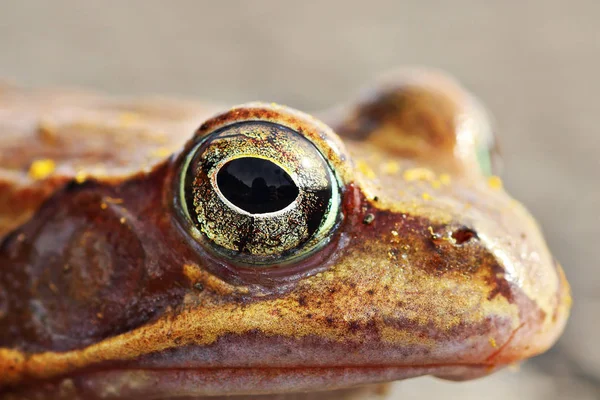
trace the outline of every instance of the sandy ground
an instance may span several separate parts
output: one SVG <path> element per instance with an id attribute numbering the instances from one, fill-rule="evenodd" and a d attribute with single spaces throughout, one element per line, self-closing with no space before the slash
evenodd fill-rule
<path id="1" fill-rule="evenodd" d="M 494 114 L 505 160 L 504 180 L 509 191 L 528 206 L 541 223 L 553 252 L 565 267 L 574 290 L 575 304 L 571 321 L 561 342 L 548 354 L 527 363 L 518 373 L 507 371 L 473 383 L 453 384 L 426 378 L 405 382 L 393 388 L 397 398 L 524 399 L 600 399 L 600 346 L 596 346 L 600 328 L 600 283 L 596 251 L 600 228 L 600 138 L 596 122 L 600 115 L 600 29 L 597 22 L 600 12 L 598 0 L 564 2 L 556 0 L 482 2 L 477 0 L 380 2 L 242 1 L 109 1 L 87 2 L 58 0 L 5 2 L 0 5 L 0 77 L 30 86 L 82 86 L 124 94 L 158 93 L 191 96 L 236 103 L 257 99 L 275 101 L 310 110 L 344 99 L 374 75 L 401 65 L 426 65 L 448 70 L 482 98 Z"/>

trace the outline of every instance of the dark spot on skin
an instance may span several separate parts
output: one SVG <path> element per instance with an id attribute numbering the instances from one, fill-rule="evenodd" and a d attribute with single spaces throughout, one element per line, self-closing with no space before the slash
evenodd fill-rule
<path id="1" fill-rule="evenodd" d="M 485 280 L 487 284 L 493 287 L 488 295 L 487 299 L 491 300 L 497 296 L 497 295 L 501 295 L 507 299 L 511 304 L 513 301 L 513 294 L 511 286 L 504 276 L 504 269 L 500 265 L 496 264 L 492 266 L 492 272 L 490 277 Z"/>
<path id="2" fill-rule="evenodd" d="M 378 196 L 374 196 L 373 201 L 375 202 L 379 201 L 379 197 Z"/>
<path id="3" fill-rule="evenodd" d="M 356 333 L 360 328 L 360 324 L 356 321 L 352 321 L 348 324 L 348 328 L 349 332 L 354 333 Z"/>
<path id="4" fill-rule="evenodd" d="M 327 324 L 331 326 L 332 324 L 333 326 L 334 320 L 334 319 L 330 317 L 326 317 L 325 320 Z"/>
<path id="5" fill-rule="evenodd" d="M 374 293 L 375 293 L 373 289 L 370 289 L 365 292 L 369 295 L 374 295 Z"/>
<path id="6" fill-rule="evenodd" d="M 304 296 L 300 296 L 298 299 L 298 304 L 303 307 L 305 307 L 307 304 L 306 298 Z"/>
<path id="7" fill-rule="evenodd" d="M 236 294 L 232 297 L 232 301 L 237 304 L 243 307 L 249 304 L 250 303 L 250 299 L 244 296 L 238 295 L 240 294 Z"/>
<path id="8" fill-rule="evenodd" d="M 363 223 L 367 225 L 371 224 L 374 220 L 375 219 L 375 215 L 371 213 L 369 213 L 365 215 L 363 219 Z"/>
<path id="9" fill-rule="evenodd" d="M 456 230 L 452 233 L 452 237 L 456 242 L 456 244 L 461 245 L 469 241 L 474 238 L 476 239 L 478 238 L 477 233 L 473 230 L 469 228 L 465 227 L 461 227 L 461 228 Z"/>
<path id="10" fill-rule="evenodd" d="M 312 313 L 308 313 L 310 314 L 306 314 L 306 316 L 308 319 L 312 319 L 313 316 Z"/>
<path id="11" fill-rule="evenodd" d="M 202 283 L 198 282 L 196 282 L 193 287 L 196 291 L 201 292 L 204 290 L 204 285 Z"/>

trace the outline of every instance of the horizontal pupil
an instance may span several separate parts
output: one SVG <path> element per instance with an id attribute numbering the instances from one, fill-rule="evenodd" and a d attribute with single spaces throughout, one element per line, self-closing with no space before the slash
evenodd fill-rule
<path id="1" fill-rule="evenodd" d="M 217 184 L 220 191 L 227 200 L 248 213 L 259 214 L 275 212 L 283 209 L 293 202 L 299 194 L 299 190 L 293 180 L 281 167 L 270 161 L 261 158 L 245 157 L 232 160 L 225 164 L 217 173 Z"/>

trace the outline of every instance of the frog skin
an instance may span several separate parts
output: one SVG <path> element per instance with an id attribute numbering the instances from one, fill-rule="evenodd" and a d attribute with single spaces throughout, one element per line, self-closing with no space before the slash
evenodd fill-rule
<path id="1" fill-rule="evenodd" d="M 314 391 L 305 398 L 330 398 L 326 390 L 340 390 L 336 398 L 350 397 L 348 388 L 427 375 L 452 380 L 475 379 L 548 350 L 562 333 L 570 309 L 570 290 L 562 270 L 550 253 L 536 223 L 524 207 L 508 195 L 490 168 L 495 146 L 486 114 L 477 100 L 452 79 L 438 72 L 405 70 L 390 74 L 366 88 L 355 100 L 313 116 L 277 104 L 251 103 L 229 108 L 166 98 L 121 99 L 83 92 L 59 90 L 26 90 L 7 85 L 0 87 L 0 397 L 7 399 L 165 398 L 183 396 L 267 395 Z M 265 159 L 269 147 L 283 169 L 303 185 L 302 199 L 315 199 L 311 184 L 330 183 L 324 202 L 315 201 L 298 217 L 253 218 L 252 222 L 280 233 L 247 230 L 242 244 L 231 238 L 244 229 L 231 208 L 223 209 L 226 187 L 217 182 L 223 174 L 202 176 L 205 150 L 213 157 L 244 152 L 247 146 Z M 307 151 L 310 166 L 298 167 L 295 153 Z"/>

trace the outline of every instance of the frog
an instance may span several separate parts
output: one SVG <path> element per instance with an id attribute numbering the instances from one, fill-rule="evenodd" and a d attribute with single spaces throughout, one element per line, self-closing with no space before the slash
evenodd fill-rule
<path id="1" fill-rule="evenodd" d="M 483 377 L 546 351 L 556 342 L 565 327 L 571 304 L 570 288 L 560 263 L 551 255 L 539 226 L 527 209 L 508 194 L 498 173 L 497 143 L 487 110 L 472 93 L 443 71 L 407 68 L 386 74 L 362 88 L 354 98 L 324 111 L 306 113 L 277 103 L 253 102 L 232 107 L 193 100 L 168 97 L 124 98 L 80 90 L 23 88 L 5 83 L 0 90 L 0 399 L 96 399 L 221 398 L 367 398 L 369 393 L 385 397 L 385 383 L 427 375 L 456 382 Z"/>

